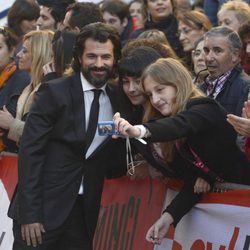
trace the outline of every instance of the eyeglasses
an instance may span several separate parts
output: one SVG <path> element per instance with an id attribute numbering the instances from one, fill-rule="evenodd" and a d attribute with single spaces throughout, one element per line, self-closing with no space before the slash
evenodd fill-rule
<path id="1" fill-rule="evenodd" d="M 193 50 L 192 53 L 193 57 L 197 57 L 196 58 L 200 56 L 203 52 L 202 50 Z"/>
<path id="2" fill-rule="evenodd" d="M 0 26 L 0 34 L 4 34 L 2 35 L 7 36 L 8 35 L 8 31 L 7 31 L 6 27 L 2 26 Z"/>

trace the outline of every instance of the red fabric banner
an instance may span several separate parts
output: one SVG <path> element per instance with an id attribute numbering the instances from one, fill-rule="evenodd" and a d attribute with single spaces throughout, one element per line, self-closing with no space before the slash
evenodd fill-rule
<path id="1" fill-rule="evenodd" d="M 17 155 L 13 154 L 4 154 L 0 156 L 0 179 L 2 182 L 8 195 L 9 199 L 10 201 L 12 197 L 17 183 L 18 178 L 17 162 Z"/>
<path id="2" fill-rule="evenodd" d="M 105 181 L 102 199 L 102 206 L 96 231 L 94 242 L 94 250 L 112 250 L 116 249 L 123 250 L 136 250 L 140 249 L 147 250 L 152 250 L 153 246 L 145 240 L 146 233 L 149 228 L 158 218 L 161 213 L 166 191 L 166 184 L 159 180 L 154 180 L 150 179 L 133 181 L 126 177 L 115 179 Z"/>

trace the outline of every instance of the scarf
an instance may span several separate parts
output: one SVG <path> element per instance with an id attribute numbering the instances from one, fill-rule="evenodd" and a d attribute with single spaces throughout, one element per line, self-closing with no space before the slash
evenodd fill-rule
<path id="1" fill-rule="evenodd" d="M 15 71 L 17 67 L 16 68 L 16 64 L 14 60 L 13 62 L 9 63 L 0 74 L 0 89 L 2 89 L 7 81 L 10 77 Z M 0 151 L 1 153 L 4 149 L 4 144 L 2 138 L 0 138 Z"/>
<path id="2" fill-rule="evenodd" d="M 14 60 L 13 62 L 9 63 L 0 74 L 0 89 L 4 87 L 5 84 L 9 78 L 15 71 L 17 67 L 16 68 L 16 63 Z"/>

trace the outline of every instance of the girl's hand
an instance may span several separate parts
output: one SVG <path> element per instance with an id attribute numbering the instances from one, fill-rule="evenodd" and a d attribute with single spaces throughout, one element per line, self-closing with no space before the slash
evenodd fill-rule
<path id="1" fill-rule="evenodd" d="M 116 129 L 119 134 L 126 137 L 135 138 L 139 137 L 141 133 L 140 129 L 132 125 L 126 120 L 122 118 L 121 117 L 119 112 L 117 112 L 113 117 L 114 122 L 115 126 Z M 120 137 L 116 135 L 112 137 L 115 138 Z"/>
<path id="2" fill-rule="evenodd" d="M 146 235 L 146 240 L 153 243 L 158 245 L 161 244 L 161 243 L 163 239 L 166 235 L 168 231 L 169 227 L 173 222 L 173 217 L 168 213 L 163 213 L 160 218 L 160 219 L 157 220 L 156 223 L 151 226 Z"/>
<path id="3" fill-rule="evenodd" d="M 211 187 L 209 183 L 202 178 L 198 177 L 196 180 L 196 182 L 194 186 L 194 193 L 205 193 L 210 191 Z"/>

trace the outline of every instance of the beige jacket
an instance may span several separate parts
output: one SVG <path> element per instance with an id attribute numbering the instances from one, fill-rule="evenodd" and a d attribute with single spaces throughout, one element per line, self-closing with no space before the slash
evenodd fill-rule
<path id="1" fill-rule="evenodd" d="M 25 123 L 22 119 L 29 111 L 34 99 L 36 93 L 41 84 L 38 84 L 33 90 L 33 88 L 32 84 L 29 84 L 23 91 L 18 100 L 17 106 L 16 117 L 13 122 L 10 126 L 8 136 L 8 138 L 18 143 L 19 143 L 21 137 L 23 132 L 23 130 Z"/>

